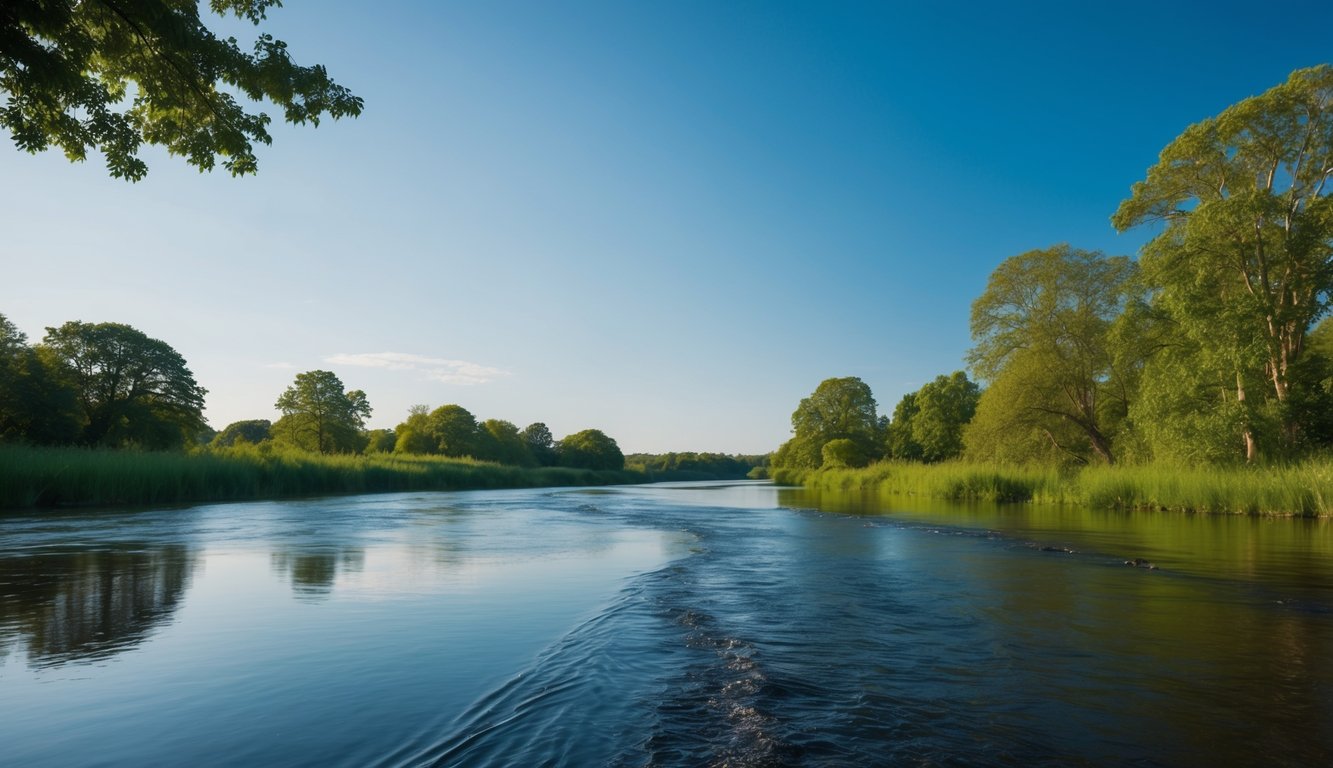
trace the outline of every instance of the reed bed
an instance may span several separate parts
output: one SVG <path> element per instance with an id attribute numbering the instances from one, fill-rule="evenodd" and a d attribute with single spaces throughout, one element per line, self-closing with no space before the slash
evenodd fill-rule
<path id="1" fill-rule="evenodd" d="M 1288 465 L 1260 467 L 1180 467 L 1163 465 L 1103 466 L 1069 469 L 948 462 L 930 465 L 904 462 L 881 462 L 865 468 L 804 471 L 776 469 L 773 476 L 776 482 L 835 491 L 871 491 L 887 494 L 951 500 L 1072 504 L 1104 509 L 1164 510 L 1215 513 L 1320 516 L 1333 516 L 1333 460 L 1324 458 Z"/>
<path id="2" fill-rule="evenodd" d="M 447 490 L 596 485 L 644 482 L 642 474 L 626 471 L 598 471 L 556 467 L 524 468 L 470 460 L 430 456 L 374 455 L 319 455 L 290 450 L 251 446 L 181 453 L 0 446 L 0 508 L 100 505 L 154 505 L 193 502 L 244 500 L 322 495 L 427 490 Z"/>

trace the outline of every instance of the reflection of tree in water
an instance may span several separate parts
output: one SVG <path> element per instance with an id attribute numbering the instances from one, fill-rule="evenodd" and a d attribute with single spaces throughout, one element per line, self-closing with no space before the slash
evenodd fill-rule
<path id="1" fill-rule="evenodd" d="M 196 561 L 192 553 L 182 545 L 163 547 L 65 553 L 0 558 L 0 654 L 22 641 L 32 666 L 49 666 L 68 662 L 104 659 L 136 646 L 176 611 L 188 587 Z"/>
<path id="2" fill-rule="evenodd" d="M 339 547 L 327 549 L 286 550 L 273 553 L 271 560 L 273 570 L 277 573 L 290 576 L 293 590 L 300 599 L 319 600 L 329 596 L 339 573 L 353 573 L 362 571 L 364 560 L 364 550 L 360 548 Z"/>

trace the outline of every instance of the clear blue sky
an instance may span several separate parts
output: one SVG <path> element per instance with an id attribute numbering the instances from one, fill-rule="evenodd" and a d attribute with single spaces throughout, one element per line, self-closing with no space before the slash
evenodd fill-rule
<path id="1" fill-rule="evenodd" d="M 215 428 L 243 418 L 273 418 L 273 402 L 298 371 L 326 368 L 369 395 L 373 426 L 392 427 L 413 403 L 463 405 L 479 417 L 548 423 L 557 436 L 588 427 L 602 428 L 628 451 L 768 452 L 788 437 L 790 412 L 824 377 L 857 375 L 871 385 L 883 411 L 936 375 L 959 369 L 968 344 L 967 311 L 995 265 L 1012 254 L 1061 242 L 1114 253 L 1134 254 L 1148 233 L 1115 234 L 1108 218 L 1165 145 L 1187 126 L 1284 80 L 1291 70 L 1333 60 L 1333 4 L 1287 3 L 1279 14 L 1249 3 L 1020 3 L 426 2 L 374 3 L 291 0 L 266 25 L 302 63 L 320 62 L 367 102 L 363 117 L 309 128 L 276 127 L 256 178 L 201 173 L 149 149 L 150 177 L 135 186 L 108 178 L 98 158 L 73 166 L 60 155 L 0 151 L 1 310 L 36 342 L 46 327 L 73 320 L 126 322 L 180 350 L 209 394 L 207 416 Z"/>

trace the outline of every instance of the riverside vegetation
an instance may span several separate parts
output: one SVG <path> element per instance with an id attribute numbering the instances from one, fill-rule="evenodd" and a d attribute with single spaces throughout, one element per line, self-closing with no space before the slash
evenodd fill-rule
<path id="1" fill-rule="evenodd" d="M 614 439 L 597 429 L 584 429 L 557 440 L 540 421 L 522 429 L 503 419 L 478 420 L 461 405 L 415 406 L 395 429 L 365 429 L 371 408 L 365 392 L 347 389 L 332 371 L 301 372 L 275 402 L 282 418 L 242 420 L 214 433 L 202 418 L 206 390 L 198 385 L 182 357 L 169 345 L 124 324 L 71 322 L 48 330 L 43 342 L 32 346 L 11 322 L 0 314 L 0 508 L 71 505 L 138 505 L 287 497 L 317 494 L 585 485 L 644 482 L 684 470 L 742 475 L 763 457 L 731 457 L 715 454 L 641 455 L 631 470 Z"/>
<path id="2" fill-rule="evenodd" d="M 1058 245 L 1013 256 L 1000 264 L 971 308 L 972 348 L 966 358 L 969 370 L 941 376 L 902 398 L 890 417 L 880 416 L 870 388 L 857 377 L 827 379 L 792 415 L 793 436 L 772 457 L 773 477 L 780 482 L 943 498 L 1072 503 L 1107 507 L 1318 515 L 1333 515 L 1333 326 L 1326 317 L 1333 295 L 1333 65 L 1295 71 L 1286 82 L 1190 127 L 1167 147 L 1111 218 L 1118 230 L 1149 224 L 1158 229 L 1136 260 Z"/>

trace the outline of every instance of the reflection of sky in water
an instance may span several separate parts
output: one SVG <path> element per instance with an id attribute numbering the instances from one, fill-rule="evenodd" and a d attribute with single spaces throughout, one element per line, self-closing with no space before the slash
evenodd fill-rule
<path id="1" fill-rule="evenodd" d="M 401 764 L 420 754 L 522 754 L 538 762 L 560 749 L 569 762 L 645 764 L 644 733 L 682 765 L 767 757 L 726 752 L 740 742 L 756 749 L 820 734 L 809 764 L 870 764 L 890 753 L 907 762 L 945 762 L 984 740 L 1000 743 L 1019 762 L 1110 763 L 1121 757 L 1245 761 L 1300 736 L 1292 766 L 1330 746 L 1328 691 L 1333 690 L 1333 523 L 1318 521 L 1119 514 L 1036 506 L 952 505 L 778 489 L 749 483 L 685 483 L 649 487 L 397 495 L 216 506 L 123 514 L 87 512 L 5 516 L 0 555 L 0 763 L 41 766 L 101 760 L 109 764 Z M 1214 724 L 1243 717 L 1251 731 L 1219 732 Z M 1150 558 L 1158 570 L 1124 566 L 1131 558 Z"/>
<path id="2" fill-rule="evenodd" d="M 222 762 L 270 761 L 272 717 L 288 732 L 316 734 L 335 722 L 352 733 L 372 734 L 464 705 L 529 661 L 546 645 L 615 596 L 628 576 L 662 565 L 687 537 L 590 517 L 585 503 L 529 490 L 521 493 L 412 495 L 273 504 L 241 504 L 123 515 L 94 514 L 50 520 L 12 518 L 0 554 L 0 609 L 0 739 L 10 759 L 26 765 L 65 764 L 71 756 L 99 755 L 108 762 L 136 763 L 145 738 L 162 741 L 152 752 L 184 761 L 219 759 L 200 743 L 201 729 L 239 750 Z M 119 539 L 130 554 L 98 550 Z M 140 541 L 124 542 L 132 530 Z"/>

